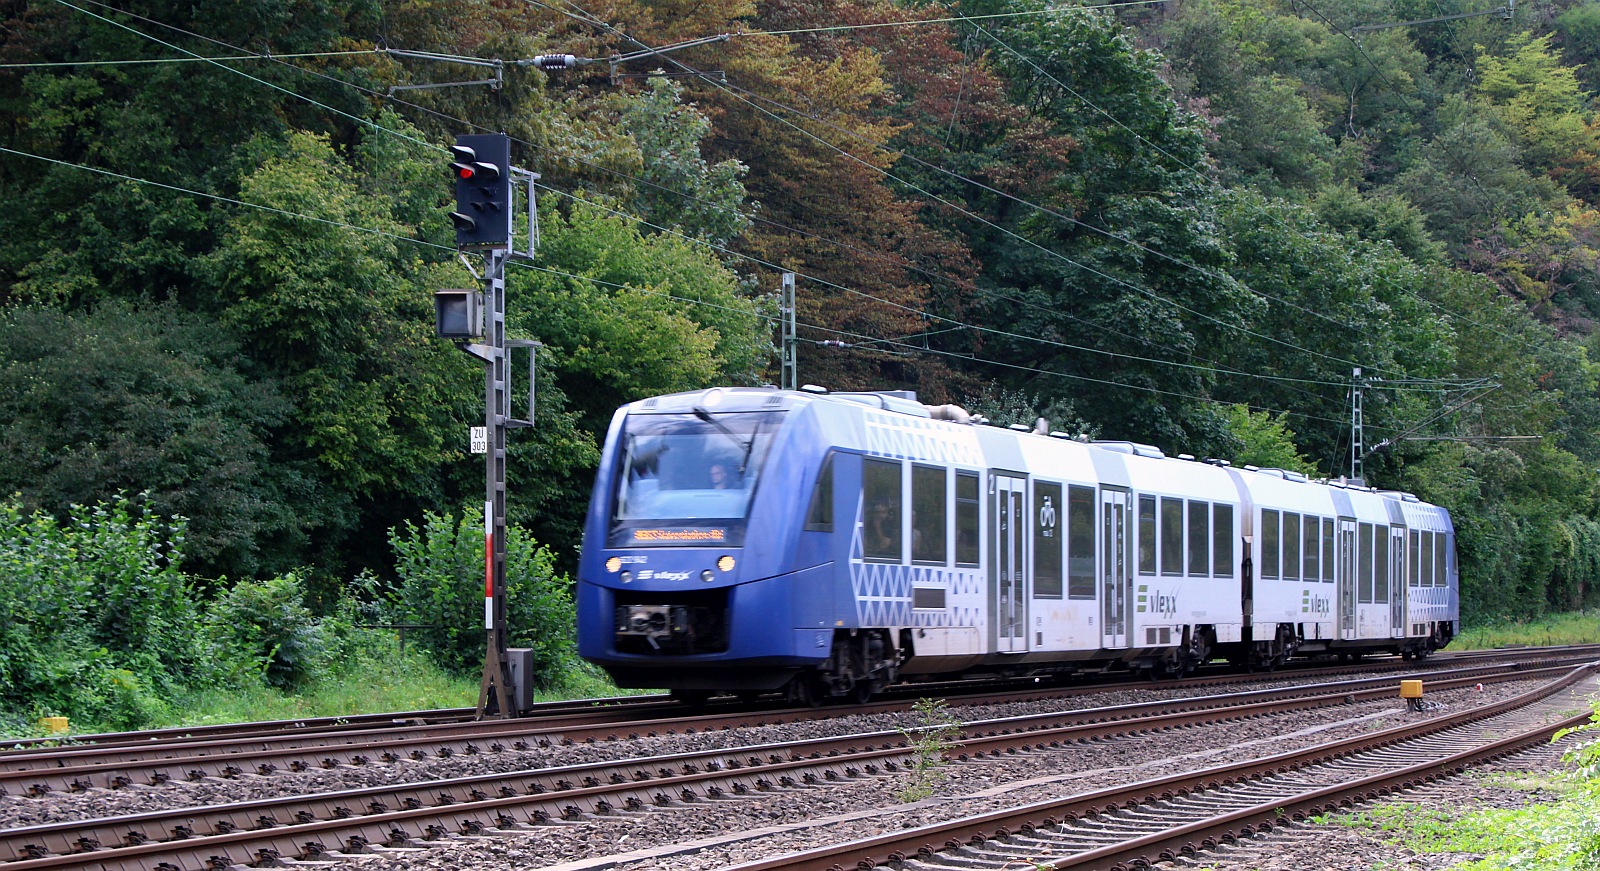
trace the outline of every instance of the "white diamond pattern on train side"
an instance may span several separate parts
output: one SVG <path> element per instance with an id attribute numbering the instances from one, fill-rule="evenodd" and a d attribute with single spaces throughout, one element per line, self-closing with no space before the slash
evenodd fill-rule
<path id="1" fill-rule="evenodd" d="M 922 418 L 885 414 L 867 411 L 864 418 L 868 453 L 878 456 L 939 462 L 970 467 L 981 466 L 982 458 L 975 437 L 971 433 L 951 425 Z"/>
<path id="2" fill-rule="evenodd" d="M 852 539 L 850 568 L 853 594 L 856 602 L 858 625 L 865 627 L 891 626 L 900 627 L 981 627 L 982 611 L 980 607 L 964 607 L 957 603 L 962 597 L 970 599 L 980 596 L 984 590 L 982 580 L 976 570 L 952 570 L 948 568 L 862 562 L 861 530 L 858 524 Z M 951 605 L 945 610 L 916 611 L 912 608 L 913 586 L 945 587 Z"/>
<path id="3" fill-rule="evenodd" d="M 947 609 L 917 611 L 912 608 L 913 587 L 945 587 L 949 599 L 970 598 L 981 589 L 976 579 L 968 574 L 943 568 L 854 562 L 850 566 L 859 626 L 976 627 L 981 625 L 981 608 L 962 606 L 953 600 Z"/>
<path id="4" fill-rule="evenodd" d="M 851 577 L 860 626 L 981 627 L 983 618 L 982 605 L 983 581 L 976 570 L 953 570 L 942 567 L 911 566 L 862 562 L 861 530 L 858 523 L 851 545 Z M 876 456 L 933 462 L 972 468 L 982 466 L 982 454 L 969 428 L 958 428 L 928 419 L 865 411 L 866 453 Z M 914 586 L 945 587 L 949 606 L 943 610 L 916 611 L 911 607 Z"/>

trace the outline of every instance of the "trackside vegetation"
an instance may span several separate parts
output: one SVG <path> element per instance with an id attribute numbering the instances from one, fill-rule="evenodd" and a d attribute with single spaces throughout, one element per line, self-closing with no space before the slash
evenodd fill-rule
<path id="1" fill-rule="evenodd" d="M 1487 784 L 1525 794 L 1525 806 L 1471 810 L 1391 801 L 1363 811 L 1320 820 L 1372 831 L 1384 840 L 1419 854 L 1449 854 L 1455 861 L 1450 867 L 1459 871 L 1506 871 L 1535 868 L 1545 871 L 1586 871 L 1600 866 L 1600 740 L 1594 737 L 1600 730 L 1600 701 L 1590 723 L 1555 737 L 1572 745 L 1562 756 L 1567 769 L 1553 774 L 1492 775 Z"/>
<path id="2" fill-rule="evenodd" d="M 293 572 L 262 580 L 197 579 L 184 574 L 184 519 L 158 516 L 145 497 L 120 497 L 91 507 L 74 506 L 64 521 L 6 500 L 0 509 L 0 734 L 33 735 L 39 716 L 67 716 L 74 732 L 135 729 L 162 725 L 460 706 L 475 703 L 482 658 L 481 517 L 429 515 L 424 525 L 394 531 L 401 572 L 392 586 L 361 576 L 323 615 L 312 613 L 302 579 Z M 544 692 L 580 696 L 615 692 L 577 662 L 572 639 L 573 614 L 566 578 L 553 572 L 550 553 L 513 528 L 507 553 L 514 578 L 507 597 L 517 628 L 511 643 L 535 648 Z M 403 651 L 393 626 L 411 626 Z"/>

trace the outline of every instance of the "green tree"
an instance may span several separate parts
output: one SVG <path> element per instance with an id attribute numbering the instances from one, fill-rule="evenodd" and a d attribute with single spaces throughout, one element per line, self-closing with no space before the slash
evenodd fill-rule
<path id="1" fill-rule="evenodd" d="M 1177 75 L 1176 85 L 1187 106 L 1205 119 L 1213 134 L 1210 149 L 1224 178 L 1234 185 L 1250 185 L 1270 194 L 1315 188 L 1326 181 L 1334 169 L 1327 158 L 1338 149 L 1326 118 L 1310 96 L 1319 93 L 1304 81 L 1324 36 L 1317 24 L 1288 14 L 1275 3 L 1200 2 L 1183 4 L 1161 29 L 1165 50 Z"/>
<path id="2" fill-rule="evenodd" d="M 1198 442 L 1213 422 L 1204 402 L 1210 379 L 1205 367 L 1183 365 L 1244 322 L 1256 304 L 1224 268 L 1229 253 L 1218 232 L 1215 191 L 1197 169 L 1205 160 L 1200 128 L 1178 108 L 1158 74 L 1158 58 L 1137 48 L 1111 17 L 1085 9 L 1026 7 L 1040 13 L 986 24 L 996 46 L 995 63 L 1007 80 L 1011 101 L 1026 107 L 1050 132 L 1077 144 L 1028 196 L 1055 214 L 998 202 L 994 216 L 1007 233 L 978 235 L 983 261 L 981 318 L 1005 326 L 1004 334 L 983 339 L 985 353 L 1038 371 L 1025 378 L 997 368 L 997 379 L 1050 399 L 1071 396 L 1079 413 L 1115 434 L 1130 433 L 1165 446 Z"/>
<path id="3" fill-rule="evenodd" d="M 1600 154 L 1600 130 L 1592 126 L 1587 95 L 1581 90 L 1575 69 L 1562 65 L 1551 44 L 1553 36 L 1522 33 L 1509 38 L 1504 57 L 1482 52 L 1475 62 L 1479 75 L 1474 91 L 1479 98 L 1485 101 L 1521 145 L 1528 170 L 1538 173 L 1548 173 L 1563 181 L 1571 189 L 1592 190 L 1596 180 L 1593 165 Z"/>
<path id="4" fill-rule="evenodd" d="M 73 504 L 90 504 L 120 492 L 144 492 L 157 514 L 190 518 L 185 546 L 196 568 L 205 573 L 251 573 L 262 566 L 261 543 L 295 528 L 289 483 L 271 461 L 269 441 L 292 407 L 270 381 L 250 380 L 241 370 L 252 366 L 229 331 L 211 319 L 165 304 L 137 307 L 110 300 L 84 312 L 70 313 L 44 306 L 19 306 L 0 312 L 0 447 L 11 460 L 0 468 L 0 492 L 22 494 L 25 504 L 65 517 Z"/>
<path id="5" fill-rule="evenodd" d="M 548 209 L 541 219 L 542 241 L 536 268 L 512 271 L 510 284 L 519 304 L 512 323 L 547 343 L 550 366 L 589 432 L 603 432 L 617 406 L 641 397 L 722 383 L 753 383 L 771 351 L 771 340 L 754 302 L 746 298 L 736 276 L 714 260 L 707 250 L 671 235 L 644 236 L 634 224 L 609 214 L 600 206 L 575 201 L 564 213 Z"/>
<path id="6" fill-rule="evenodd" d="M 367 530 L 353 562 L 371 564 L 372 524 L 411 514 L 441 499 L 438 461 L 457 397 L 472 396 L 471 377 L 453 364 L 454 351 L 428 334 L 431 291 L 403 272 L 387 201 L 364 195 L 326 139 L 295 133 L 282 146 L 258 140 L 252 145 L 260 159 L 241 183 L 240 198 L 275 210 L 233 208 L 222 241 L 194 266 L 208 293 L 203 302 L 241 339 L 246 350 L 297 405 L 276 439 L 274 461 L 299 479 L 299 531 L 316 539 L 319 568 L 332 574 L 348 562 L 352 531 Z"/>
<path id="7" fill-rule="evenodd" d="M 206 636 L 218 652 L 217 671 L 223 671 L 222 663 L 240 666 L 261 677 L 267 685 L 283 689 L 294 689 L 322 671 L 328 663 L 330 639 L 305 604 L 305 589 L 299 578 L 292 573 L 264 581 L 242 580 L 211 602 L 206 611 Z"/>
<path id="8" fill-rule="evenodd" d="M 700 142 L 710 133 L 710 121 L 693 107 L 682 104 L 683 89 L 667 78 L 653 78 L 647 88 L 624 100 L 619 122 L 638 145 L 642 167 L 633 202 L 634 211 L 654 223 L 723 246 L 735 238 L 749 222 L 745 204 L 746 192 L 740 178 L 747 168 L 732 157 L 711 165 L 701 156 Z"/>
<path id="9" fill-rule="evenodd" d="M 1253 412 L 1243 405 L 1227 406 L 1225 414 L 1229 434 L 1239 444 L 1238 451 L 1232 455 L 1234 465 L 1253 465 L 1263 468 L 1278 468 L 1310 475 L 1318 474 L 1316 465 L 1303 457 L 1295 444 L 1293 431 L 1288 426 L 1286 413 L 1274 415 L 1269 412 Z"/>
<path id="10" fill-rule="evenodd" d="M 154 514 L 148 501 L 120 497 L 90 506 L 72 505 L 63 521 L 43 512 L 25 510 L 17 500 L 0 501 L 0 612 L 10 618 L 0 632 L 0 672 L 9 679 L 0 686 L 0 710 L 33 714 L 64 714 L 85 725 L 122 729 L 143 727 L 162 710 L 159 692 L 179 684 L 195 672 L 199 650 L 195 642 L 195 593 L 182 571 L 184 522 Z"/>

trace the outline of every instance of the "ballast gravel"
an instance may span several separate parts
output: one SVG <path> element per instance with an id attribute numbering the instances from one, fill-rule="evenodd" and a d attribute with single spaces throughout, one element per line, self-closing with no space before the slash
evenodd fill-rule
<path id="1" fill-rule="evenodd" d="M 669 867 L 675 871 L 712 869 L 1192 769 L 1209 767 L 1247 756 L 1267 756 L 1506 699 L 1536 686 L 1530 681 L 1429 694 L 1430 710 L 1409 713 L 1397 698 L 1115 739 L 945 765 L 931 797 L 910 803 L 901 800 L 910 775 L 899 773 L 672 807 L 443 840 L 421 849 L 382 850 L 336 860 L 329 869 L 528 869 L 641 871 Z M 7 828 L 48 822 L 489 773 L 922 726 L 915 713 L 845 716 L 742 729 L 334 769 L 75 794 L 0 797 L 0 825 Z M 1389 860 L 1397 867 L 1433 869 L 1353 829 L 1305 826 L 1227 851 L 1203 855 L 1195 867 L 1234 871 L 1249 869 L 1367 869 Z M 1058 710 L 1122 705 L 1196 693 L 1156 687 L 1110 691 L 1059 701 L 973 707 L 949 705 L 949 713 L 968 721 Z M 1493 799 L 1494 787 L 1469 777 L 1434 785 L 1456 806 Z M 1527 761 L 1556 766 L 1554 754 Z M 1518 769 L 1520 757 L 1499 764 Z"/>

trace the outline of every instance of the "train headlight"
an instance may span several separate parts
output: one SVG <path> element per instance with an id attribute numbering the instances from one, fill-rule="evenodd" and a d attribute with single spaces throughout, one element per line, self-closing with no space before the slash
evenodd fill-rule
<path id="1" fill-rule="evenodd" d="M 710 569 L 706 569 L 701 572 L 700 577 L 703 582 L 710 582 L 714 579 L 714 574 Z"/>
<path id="2" fill-rule="evenodd" d="M 730 555 L 724 555 L 718 558 L 717 565 L 718 570 L 725 573 L 732 571 L 736 563 L 735 559 Z"/>
<path id="3" fill-rule="evenodd" d="M 624 583 L 629 583 L 633 580 L 633 575 L 631 571 L 623 571 L 620 576 L 620 580 Z"/>
<path id="4" fill-rule="evenodd" d="M 622 563 L 620 557 L 616 556 L 609 557 L 605 564 L 606 571 L 610 573 L 615 573 L 620 570 Z"/>

